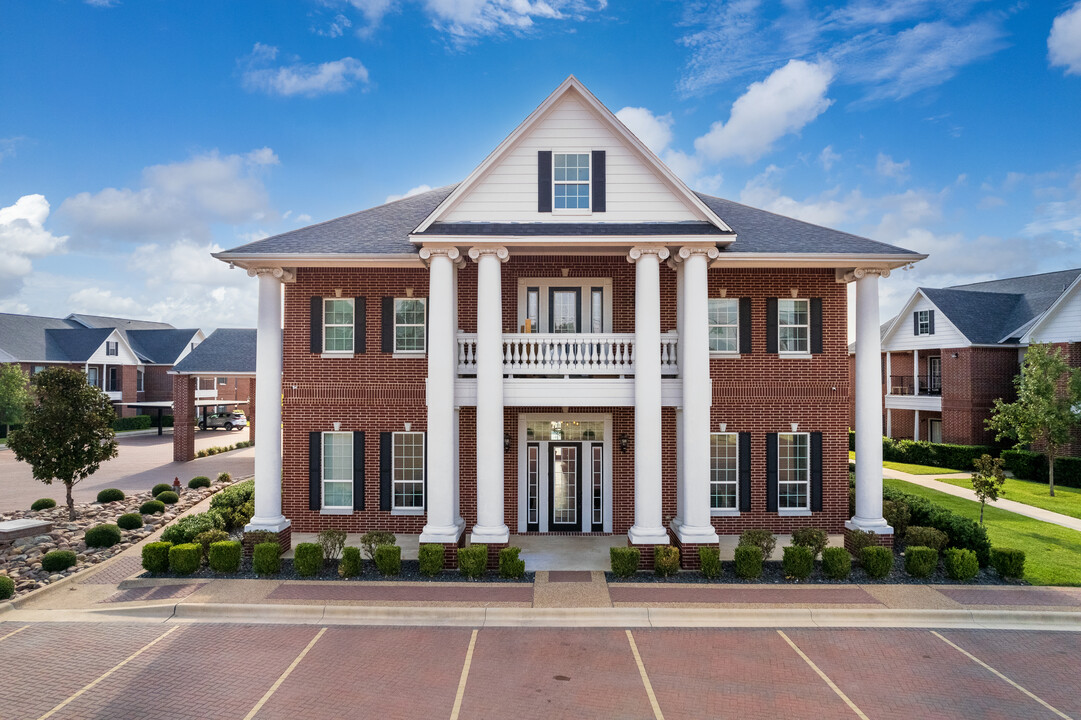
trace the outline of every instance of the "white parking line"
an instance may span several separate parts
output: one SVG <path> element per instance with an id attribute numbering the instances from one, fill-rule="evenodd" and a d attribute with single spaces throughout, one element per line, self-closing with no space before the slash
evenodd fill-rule
<path id="1" fill-rule="evenodd" d="M 823 671 L 781 630 L 777 630 L 778 633 L 795 651 L 827 684 L 849 707 L 861 720 L 870 720 L 854 703 Z"/>
<path id="2" fill-rule="evenodd" d="M 626 634 L 629 641 L 630 647 L 639 671 L 656 720 L 665 720 L 661 710 L 637 647 L 634 639 L 631 630 L 627 629 Z"/>
<path id="3" fill-rule="evenodd" d="M 25 625 L 21 627 L 0 637 L 0 642 L 28 628 L 30 625 Z"/>
<path id="4" fill-rule="evenodd" d="M 935 636 L 987 670 L 1011 685 L 1055 714 L 1059 717 L 1068 720 L 1073 720 L 1070 716 L 1062 712 L 997 670 L 935 631 L 931 631 L 931 634 Z"/>
<path id="5" fill-rule="evenodd" d="M 465 689 L 471 664 L 473 654 L 478 633 L 478 629 L 473 629 L 467 651 L 450 718 L 450 720 L 458 720 Z"/>
<path id="6" fill-rule="evenodd" d="M 303 659 L 306 655 L 327 630 L 324 626 L 313 638 L 256 704 L 249 713 L 245 716 L 244 720 L 251 720 L 271 697 L 274 693 Z"/>

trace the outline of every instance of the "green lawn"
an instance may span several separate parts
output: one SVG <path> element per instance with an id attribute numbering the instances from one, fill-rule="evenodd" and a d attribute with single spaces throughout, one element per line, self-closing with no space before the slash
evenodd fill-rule
<path id="1" fill-rule="evenodd" d="M 1048 495 L 1048 487 L 1046 483 L 1007 478 L 1004 487 L 1003 498 L 1076 518 L 1081 519 L 1081 489 L 1058 486 L 1055 489 L 1055 498 Z M 972 490 L 971 481 L 963 479 L 955 479 L 937 478 L 939 481 Z"/>
<path id="2" fill-rule="evenodd" d="M 952 469 L 923 465 L 902 463 L 889 461 L 884 461 L 882 465 L 886 468 L 915 475 L 924 475 L 951 474 L 961 472 L 961 471 Z"/>
<path id="3" fill-rule="evenodd" d="M 1026 553 L 1025 580 L 1035 585 L 1058 585 L 1081 586 L 1081 532 L 1029 518 L 988 505 L 985 512 L 985 525 L 993 546 L 1021 549 Z M 896 490 L 923 497 L 952 511 L 975 520 L 979 518 L 979 506 L 977 502 L 956 497 L 899 480 L 886 478 L 883 484 Z"/>

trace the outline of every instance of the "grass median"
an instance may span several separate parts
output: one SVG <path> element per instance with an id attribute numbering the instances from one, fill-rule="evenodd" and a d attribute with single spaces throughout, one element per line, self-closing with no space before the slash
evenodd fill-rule
<path id="1" fill-rule="evenodd" d="M 1020 549 L 1026 553 L 1025 580 L 1035 585 L 1054 585 L 1081 586 L 1081 532 L 1030 518 L 997 508 L 989 502 L 985 511 L 985 526 L 993 546 Z M 899 491 L 923 497 L 954 512 L 978 521 L 979 517 L 979 503 L 896 479 L 886 478 L 883 484 Z"/>
<path id="2" fill-rule="evenodd" d="M 1007 478 L 1003 488 L 1002 498 L 1076 518 L 1081 519 L 1081 489 L 1059 486 L 1055 488 L 1055 497 L 1049 496 L 1047 483 Z M 965 479 L 935 478 L 941 482 L 972 490 L 971 480 Z"/>

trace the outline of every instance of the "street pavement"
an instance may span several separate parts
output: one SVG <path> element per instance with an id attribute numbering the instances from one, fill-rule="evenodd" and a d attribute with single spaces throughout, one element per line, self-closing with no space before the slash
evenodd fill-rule
<path id="1" fill-rule="evenodd" d="M 75 485 L 73 493 L 76 502 L 93 502 L 101 489 L 118 488 L 125 491 L 146 491 L 159 482 L 172 483 L 177 476 L 184 485 L 192 476 L 205 475 L 212 478 L 221 472 L 228 472 L 234 476 L 246 476 L 254 473 L 254 446 L 184 463 L 175 463 L 172 459 L 172 433 L 167 429 L 164 435 L 148 434 L 118 436 L 119 447 L 118 456 L 102 464 L 98 472 Z M 27 509 L 35 499 L 52 496 L 59 504 L 64 504 L 65 488 L 62 483 L 45 484 L 34 479 L 29 465 L 16 460 L 13 452 L 5 447 L 0 450 L 0 512 Z M 249 429 L 228 432 L 223 430 L 196 432 L 196 450 L 217 446 L 225 446 L 249 440 Z"/>

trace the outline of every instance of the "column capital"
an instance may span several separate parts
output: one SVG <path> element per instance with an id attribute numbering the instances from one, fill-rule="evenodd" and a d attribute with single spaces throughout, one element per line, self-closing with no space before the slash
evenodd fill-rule
<path id="1" fill-rule="evenodd" d="M 281 267 L 250 267 L 247 270 L 248 277 L 252 277 L 269 275 L 279 280 L 284 283 L 290 283 L 295 281 L 295 272 Z"/>
<path id="2" fill-rule="evenodd" d="M 719 255 L 719 250 L 714 246 L 710 247 L 688 246 L 684 246 L 679 249 L 677 255 L 680 260 L 685 260 L 689 258 L 693 255 L 699 255 L 704 256 L 709 260 L 716 259 Z"/>
<path id="3" fill-rule="evenodd" d="M 882 267 L 858 267 L 845 273 L 844 280 L 848 282 L 861 279 L 865 277 L 877 275 L 884 279 L 889 277 L 891 273 L 890 269 Z"/>
<path id="4" fill-rule="evenodd" d="M 496 246 L 483 245 L 471 247 L 468 253 L 469 257 L 478 263 L 481 256 L 492 255 L 502 262 L 506 262 L 509 258 L 509 252 L 505 246 Z"/>
<path id="5" fill-rule="evenodd" d="M 446 257 L 452 261 L 457 261 L 461 258 L 461 254 L 457 247 L 452 246 L 444 247 L 433 247 L 425 246 L 420 249 L 419 254 L 420 258 L 426 261 L 434 257 Z"/>
<path id="6" fill-rule="evenodd" d="M 670 254 L 668 248 L 661 246 L 635 246 L 630 249 L 627 258 L 628 262 L 634 264 L 644 256 L 653 255 L 657 256 L 658 261 L 663 261 L 669 258 Z"/>

